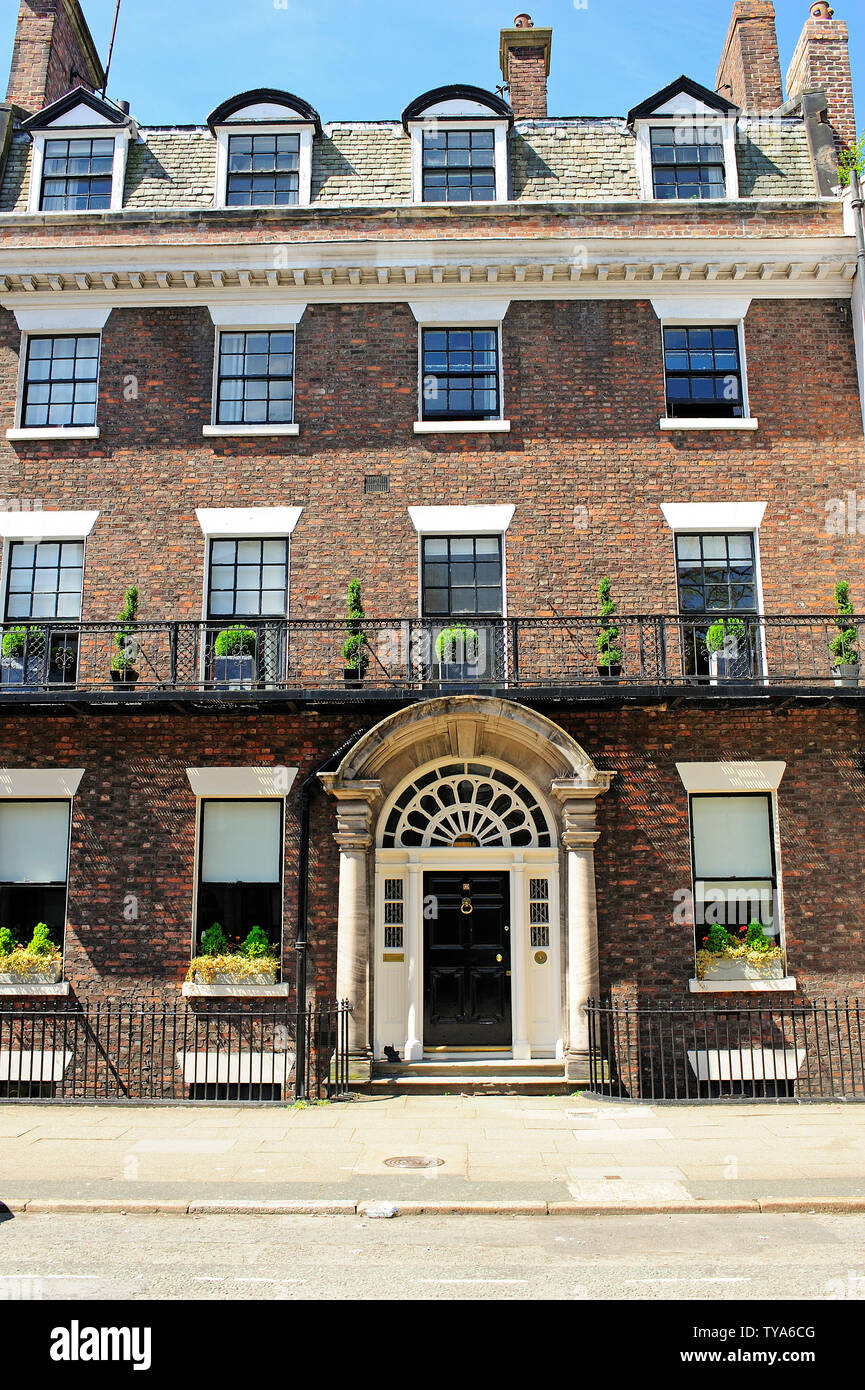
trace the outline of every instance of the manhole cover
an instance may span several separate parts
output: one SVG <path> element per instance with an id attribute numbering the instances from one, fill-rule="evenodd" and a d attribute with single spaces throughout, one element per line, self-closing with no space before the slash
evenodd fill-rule
<path id="1" fill-rule="evenodd" d="M 436 1157 L 414 1156 L 396 1156 L 384 1160 L 384 1166 L 403 1168 L 414 1168 L 421 1169 L 442 1166 L 446 1160 Z"/>

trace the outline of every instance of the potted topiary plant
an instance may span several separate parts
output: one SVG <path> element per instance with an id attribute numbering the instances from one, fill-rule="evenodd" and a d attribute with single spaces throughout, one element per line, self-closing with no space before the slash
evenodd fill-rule
<path id="1" fill-rule="evenodd" d="M 139 646 L 136 634 L 136 628 L 129 625 L 137 622 L 139 599 L 139 591 L 137 586 L 130 586 L 125 593 L 123 604 L 118 614 L 118 620 L 121 625 L 116 629 L 113 639 L 115 650 L 110 662 L 110 673 L 112 681 L 123 683 L 135 683 L 140 676 L 134 664 L 139 654 Z"/>
<path id="2" fill-rule="evenodd" d="M 599 614 L 602 624 L 598 634 L 596 644 L 598 656 L 597 667 L 599 675 L 602 679 L 619 679 L 624 652 L 618 644 L 620 633 L 618 626 L 609 621 L 617 608 L 611 597 L 611 581 L 605 576 L 598 586 Z"/>
<path id="3" fill-rule="evenodd" d="M 7 928 L 0 929 L 0 983 L 18 985 L 52 984 L 58 982 L 62 975 L 62 954 L 51 938 L 51 930 L 47 924 L 40 923 L 35 926 L 30 942 L 26 945 L 21 945 Z"/>
<path id="4" fill-rule="evenodd" d="M 257 635 L 253 629 L 242 624 L 234 624 L 220 631 L 215 638 L 213 666 L 214 682 L 219 685 L 226 685 L 235 689 L 250 685 L 255 678 L 255 656 L 257 644 Z"/>
<path id="5" fill-rule="evenodd" d="M 745 624 L 741 619 L 733 617 L 716 620 L 708 629 L 705 640 L 705 647 L 709 657 L 710 677 L 710 684 L 715 685 L 722 679 L 728 679 L 745 674 L 747 670 L 747 659 L 745 655 L 745 646 L 747 635 Z"/>
<path id="6" fill-rule="evenodd" d="M 6 685 L 38 683 L 43 677 L 46 646 L 46 633 L 42 627 L 18 625 L 7 629 L 2 638 L 2 657 L 0 663 L 2 670 L 2 683 Z"/>
<path id="7" fill-rule="evenodd" d="M 829 647 L 830 653 L 834 660 L 832 671 L 835 686 L 858 687 L 860 661 L 858 650 L 858 633 L 855 623 L 855 615 L 849 592 L 849 584 L 843 580 L 835 584 L 834 593 L 837 615 L 835 621 L 838 631 L 831 639 Z"/>
<path id="8" fill-rule="evenodd" d="M 435 640 L 435 651 L 438 662 L 438 671 L 439 679 L 445 681 L 463 681 L 477 678 L 480 649 L 480 638 L 477 631 L 466 626 L 457 624 L 441 630 Z"/>
<path id="9" fill-rule="evenodd" d="M 202 934 L 200 954 L 192 960 L 187 977 L 188 982 L 221 985 L 269 986 L 278 983 L 279 961 L 264 931 L 257 925 L 252 927 L 238 950 L 229 950 L 227 939 L 220 923 L 215 923 Z"/>
<path id="10" fill-rule="evenodd" d="M 760 922 L 752 922 L 732 933 L 722 924 L 711 925 L 696 956 L 697 979 L 702 980 L 766 980 L 783 978 L 785 973 L 783 953 L 773 937 L 767 936 Z"/>
<path id="11" fill-rule="evenodd" d="M 361 588 L 359 579 L 352 579 L 348 584 L 346 637 L 342 649 L 344 664 L 344 682 L 348 685 L 361 685 L 368 664 L 367 639 L 362 627 L 362 621 L 365 615 L 361 599 Z"/>

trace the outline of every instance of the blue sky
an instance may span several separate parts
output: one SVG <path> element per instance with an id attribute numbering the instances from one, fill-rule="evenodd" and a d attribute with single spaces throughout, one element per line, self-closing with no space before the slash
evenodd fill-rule
<path id="1" fill-rule="evenodd" d="M 325 120 L 396 118 L 411 98 L 439 84 L 462 81 L 492 89 L 501 79 L 498 63 L 498 32 L 519 10 L 515 0 L 340 0 L 122 0 L 108 94 L 131 101 L 133 112 L 143 124 L 199 123 L 226 96 L 260 85 L 290 90 L 312 102 Z M 549 110 L 554 115 L 619 115 L 683 72 L 712 87 L 733 0 L 540 0 L 529 6 L 536 23 L 554 28 Z M 836 17 L 846 19 L 850 28 L 859 130 L 865 128 L 865 9 L 860 0 L 836 0 Z M 783 73 L 808 12 L 808 0 L 775 0 Z M 106 55 L 116 0 L 83 0 L 83 8 L 101 55 Z M 0 52 L 10 56 L 18 0 L 3 0 L 0 21 Z"/>

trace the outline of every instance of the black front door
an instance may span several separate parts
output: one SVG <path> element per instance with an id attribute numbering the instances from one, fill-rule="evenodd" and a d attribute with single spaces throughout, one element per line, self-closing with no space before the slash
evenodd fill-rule
<path id="1" fill-rule="evenodd" d="M 510 1047 L 512 1042 L 510 961 L 509 873 L 429 872 L 424 874 L 424 1047 Z"/>

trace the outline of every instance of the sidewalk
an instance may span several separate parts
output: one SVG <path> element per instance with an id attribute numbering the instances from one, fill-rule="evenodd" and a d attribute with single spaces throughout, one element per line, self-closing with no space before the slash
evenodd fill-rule
<path id="1" fill-rule="evenodd" d="M 556 1211 L 865 1210 L 865 1106 L 749 1104 L 690 1106 L 623 1105 L 563 1097 L 415 1097 L 369 1098 L 302 1109 L 194 1105 L 165 1107 L 0 1104 L 0 1200 L 13 1210 L 158 1210 L 197 1214 L 218 1209 L 354 1211 L 368 1201 L 389 1200 L 404 1211 L 493 1210 L 512 1213 Z M 406 1157 L 444 1160 L 428 1169 L 387 1166 L 385 1159 Z"/>

